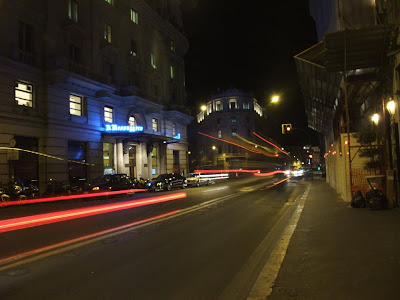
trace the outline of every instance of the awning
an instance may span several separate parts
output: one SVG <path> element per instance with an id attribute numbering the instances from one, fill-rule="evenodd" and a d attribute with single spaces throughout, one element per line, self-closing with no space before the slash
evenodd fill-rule
<path id="1" fill-rule="evenodd" d="M 299 81 L 304 98 L 309 127 L 319 132 L 325 132 L 330 126 L 334 117 L 337 106 L 343 94 L 342 89 L 343 75 L 345 71 L 348 77 L 348 97 L 351 104 L 361 104 L 369 94 L 375 90 L 378 80 L 378 73 L 388 60 L 387 55 L 394 43 L 397 34 L 392 27 L 384 26 L 374 26 L 367 28 L 341 31 L 327 34 L 322 41 L 299 54 L 294 57 L 299 77 Z"/>

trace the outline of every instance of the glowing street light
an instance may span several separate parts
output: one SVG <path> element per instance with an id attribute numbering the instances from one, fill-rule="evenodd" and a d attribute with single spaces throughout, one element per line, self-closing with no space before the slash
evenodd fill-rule
<path id="1" fill-rule="evenodd" d="M 378 125 L 380 116 L 378 116 L 380 115 L 376 113 L 372 115 L 371 120 L 375 125 Z"/>
<path id="2" fill-rule="evenodd" d="M 217 147 L 213 145 L 212 148 L 212 150 L 216 150 L 217 148 Z"/>
<path id="3" fill-rule="evenodd" d="M 388 111 L 391 116 L 394 116 L 395 110 L 396 105 L 395 104 L 394 100 L 390 100 L 387 104 L 386 107 Z"/>
<path id="4" fill-rule="evenodd" d="M 201 108 L 202 111 L 205 111 L 207 109 L 206 105 L 202 105 Z"/>
<path id="5" fill-rule="evenodd" d="M 271 103 L 278 103 L 280 99 L 279 95 L 273 95 L 271 98 Z"/>

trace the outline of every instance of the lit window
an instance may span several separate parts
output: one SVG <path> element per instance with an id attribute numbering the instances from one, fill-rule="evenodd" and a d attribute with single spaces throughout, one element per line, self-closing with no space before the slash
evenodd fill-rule
<path id="1" fill-rule="evenodd" d="M 137 124 L 136 120 L 134 116 L 130 116 L 128 122 L 130 126 L 137 126 Z"/>
<path id="2" fill-rule="evenodd" d="M 236 123 L 237 121 L 237 119 L 234 115 L 232 118 L 231 116 L 231 121 L 232 123 Z"/>
<path id="3" fill-rule="evenodd" d="M 156 69 L 157 68 L 156 65 L 156 57 L 154 53 L 151 53 L 151 64 L 152 68 Z"/>
<path id="4" fill-rule="evenodd" d="M 172 135 L 175 136 L 176 134 L 176 123 L 173 123 L 172 128 Z"/>
<path id="5" fill-rule="evenodd" d="M 250 109 L 250 103 L 248 102 L 244 102 L 243 105 L 243 109 Z"/>
<path id="6" fill-rule="evenodd" d="M 171 64 L 170 69 L 170 78 L 173 79 L 174 79 L 175 75 L 174 72 L 174 68 Z"/>
<path id="7" fill-rule="evenodd" d="M 105 0 L 106 2 L 112 5 L 114 4 L 114 0 Z"/>
<path id="8" fill-rule="evenodd" d="M 159 130 L 159 128 L 158 119 L 154 118 L 152 120 L 152 126 L 153 132 L 158 132 Z"/>
<path id="9" fill-rule="evenodd" d="M 79 19 L 78 12 L 78 4 L 77 2 L 73 0 L 69 0 L 68 7 L 68 17 L 73 21 L 76 23 L 78 23 Z"/>
<path id="10" fill-rule="evenodd" d="M 135 56 L 137 56 L 137 46 L 135 41 L 133 40 L 131 40 L 131 44 L 130 55 Z"/>
<path id="11" fill-rule="evenodd" d="M 239 107 L 237 107 L 237 103 L 236 99 L 230 99 L 229 102 L 229 108 L 231 109 L 235 109 Z"/>
<path id="12" fill-rule="evenodd" d="M 105 122 L 109 123 L 113 123 L 113 109 L 114 108 L 110 107 L 105 106 L 104 109 L 104 118 Z"/>
<path id="13" fill-rule="evenodd" d="M 153 175 L 157 174 L 158 164 L 158 148 L 154 147 L 152 150 L 151 154 L 152 160 L 152 175 Z"/>
<path id="14" fill-rule="evenodd" d="M 218 138 L 222 138 L 222 131 L 220 130 L 219 129 L 217 134 Z"/>
<path id="15" fill-rule="evenodd" d="M 69 98 L 70 104 L 70 114 L 73 115 L 82 116 L 82 107 L 83 101 L 82 97 L 81 97 L 74 95 L 71 94 Z"/>
<path id="16" fill-rule="evenodd" d="M 175 42 L 174 41 L 170 41 L 170 47 L 171 51 L 175 51 Z"/>
<path id="17" fill-rule="evenodd" d="M 106 23 L 105 22 L 104 33 L 104 39 L 109 43 L 111 43 L 112 39 L 111 25 L 110 25 Z"/>
<path id="18" fill-rule="evenodd" d="M 21 82 L 16 82 L 15 87 L 15 99 L 18 105 L 30 107 L 33 107 L 33 86 L 30 84 L 25 83 Z"/>
<path id="19" fill-rule="evenodd" d="M 131 9 L 130 12 L 131 21 L 135 23 L 136 24 L 138 24 L 138 14 L 135 10 Z"/>
<path id="20" fill-rule="evenodd" d="M 216 111 L 222 111 L 223 110 L 223 106 L 221 101 L 217 101 L 216 104 Z"/>

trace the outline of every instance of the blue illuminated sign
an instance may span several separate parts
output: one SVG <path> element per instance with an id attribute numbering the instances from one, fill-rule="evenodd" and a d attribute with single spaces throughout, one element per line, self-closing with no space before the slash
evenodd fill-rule
<path id="1" fill-rule="evenodd" d="M 143 131 L 143 127 L 141 126 L 122 126 L 114 124 L 106 124 L 105 127 L 105 131 L 108 132 L 141 132 Z"/>
<path id="2" fill-rule="evenodd" d="M 173 139 L 180 139 L 181 137 L 180 132 L 178 135 L 174 136 L 173 135 Z"/>

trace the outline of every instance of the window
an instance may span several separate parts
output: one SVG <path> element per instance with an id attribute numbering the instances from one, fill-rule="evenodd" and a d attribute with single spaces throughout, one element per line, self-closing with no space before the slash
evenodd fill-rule
<path id="1" fill-rule="evenodd" d="M 79 64 L 81 61 L 81 52 L 80 48 L 72 44 L 71 43 L 69 50 L 69 56 L 72 61 Z"/>
<path id="2" fill-rule="evenodd" d="M 244 102 L 243 105 L 243 109 L 250 109 L 250 103 L 248 102 Z"/>
<path id="3" fill-rule="evenodd" d="M 130 126 L 137 126 L 137 124 L 136 120 L 134 116 L 130 116 L 128 122 Z"/>
<path id="4" fill-rule="evenodd" d="M 106 2 L 112 5 L 114 5 L 114 0 L 105 0 Z"/>
<path id="5" fill-rule="evenodd" d="M 77 2 L 73 0 L 69 0 L 68 5 L 68 16 L 73 22 L 78 23 L 79 19 L 78 13 L 79 13 L 78 7 L 78 3 Z"/>
<path id="6" fill-rule="evenodd" d="M 222 138 L 222 131 L 220 130 L 218 130 L 217 134 L 218 138 Z"/>
<path id="7" fill-rule="evenodd" d="M 237 121 L 237 119 L 234 115 L 232 118 L 231 116 L 231 121 L 232 123 L 236 123 Z"/>
<path id="8" fill-rule="evenodd" d="M 216 104 L 216 111 L 222 111 L 223 109 L 223 105 L 221 101 L 217 101 Z"/>
<path id="9" fill-rule="evenodd" d="M 176 123 L 173 123 L 172 126 L 172 135 L 175 136 L 176 134 Z"/>
<path id="10" fill-rule="evenodd" d="M 159 128 L 158 119 L 154 118 L 152 120 L 152 128 L 154 132 L 158 132 L 159 130 Z"/>
<path id="11" fill-rule="evenodd" d="M 136 24 L 138 24 L 138 14 L 135 10 L 131 9 L 130 12 L 131 21 L 135 23 Z"/>
<path id="12" fill-rule="evenodd" d="M 236 109 L 237 107 L 237 103 L 236 99 L 230 99 L 229 102 L 229 108 L 232 109 Z"/>
<path id="13" fill-rule="evenodd" d="M 112 31 L 111 25 L 110 25 L 106 23 L 103 25 L 105 25 L 104 30 L 104 39 L 109 43 L 111 43 L 112 39 L 112 33 L 111 29 Z"/>
<path id="14" fill-rule="evenodd" d="M 33 86 L 30 84 L 25 83 L 21 82 L 16 82 L 15 87 L 15 99 L 18 105 L 30 107 L 33 107 Z"/>
<path id="15" fill-rule="evenodd" d="M 83 115 L 82 111 L 83 99 L 82 97 L 71 94 L 70 95 L 69 99 L 70 105 L 70 115 L 74 115 L 81 116 Z"/>
<path id="16" fill-rule="evenodd" d="M 104 57 L 103 59 L 103 63 L 102 68 L 103 74 L 110 76 L 112 80 L 114 80 L 115 70 L 114 64 L 107 60 L 108 59 Z"/>
<path id="17" fill-rule="evenodd" d="M 104 121 L 108 123 L 113 123 L 113 108 L 111 107 L 105 106 L 104 109 Z"/>
<path id="18" fill-rule="evenodd" d="M 32 53 L 34 50 L 34 31 L 33 27 L 25 23 L 21 22 L 19 23 L 18 40 L 18 45 L 19 49 L 23 51 Z"/>
<path id="19" fill-rule="evenodd" d="M 136 58 L 137 54 L 137 46 L 135 41 L 133 40 L 131 40 L 131 42 L 130 55 L 135 56 Z"/>
<path id="20" fill-rule="evenodd" d="M 156 57 L 154 53 L 151 53 L 151 64 L 152 68 L 156 69 L 157 68 L 156 65 Z"/>
<path id="21" fill-rule="evenodd" d="M 114 163 L 114 145 L 111 143 L 103 143 L 103 165 L 105 169 L 108 168 L 113 169 Z"/>
<path id="22" fill-rule="evenodd" d="M 174 72 L 174 68 L 171 64 L 170 69 L 170 78 L 173 79 L 174 79 L 175 75 Z"/>

